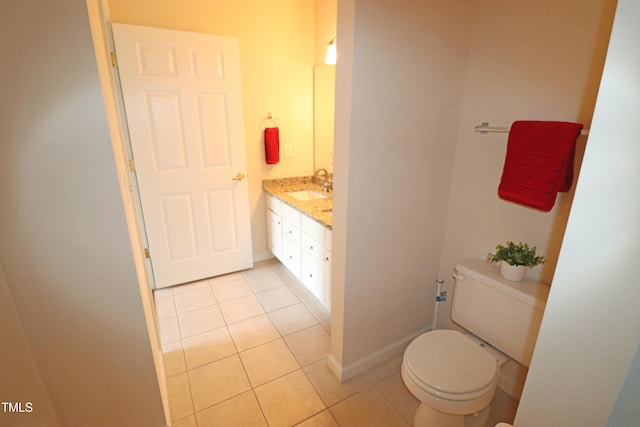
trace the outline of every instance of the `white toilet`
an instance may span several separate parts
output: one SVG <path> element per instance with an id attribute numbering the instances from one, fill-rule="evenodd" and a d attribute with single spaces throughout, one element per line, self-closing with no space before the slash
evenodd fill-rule
<path id="1" fill-rule="evenodd" d="M 466 330 L 467 334 L 452 330 L 435 330 L 422 334 L 412 341 L 405 351 L 401 371 L 403 381 L 409 390 L 421 403 L 414 417 L 413 427 L 485 427 L 489 418 L 489 407 L 497 387 L 500 367 L 511 358 L 528 367 L 530 363 L 549 290 L 549 286 L 525 278 L 522 282 L 512 282 L 502 278 L 497 267 L 482 260 L 472 259 L 456 264 L 454 277 L 455 281 L 451 314 L 451 319 Z"/>

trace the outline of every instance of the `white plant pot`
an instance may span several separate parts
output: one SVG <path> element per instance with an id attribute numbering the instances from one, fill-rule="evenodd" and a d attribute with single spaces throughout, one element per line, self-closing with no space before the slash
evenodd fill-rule
<path id="1" fill-rule="evenodd" d="M 515 266 L 511 265 L 504 261 L 500 261 L 500 272 L 502 276 L 506 279 L 510 281 L 515 281 L 513 282 L 521 281 L 524 277 L 528 267 L 526 266 Z"/>

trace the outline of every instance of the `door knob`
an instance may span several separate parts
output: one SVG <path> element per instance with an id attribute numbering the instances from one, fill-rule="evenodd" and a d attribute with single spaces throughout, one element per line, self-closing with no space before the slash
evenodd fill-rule
<path id="1" fill-rule="evenodd" d="M 231 179 L 234 181 L 242 181 L 245 177 L 246 176 L 242 173 L 238 173 L 234 178 Z"/>

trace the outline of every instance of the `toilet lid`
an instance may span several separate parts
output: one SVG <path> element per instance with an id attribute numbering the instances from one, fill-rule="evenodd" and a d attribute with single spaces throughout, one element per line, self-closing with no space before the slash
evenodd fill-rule
<path id="1" fill-rule="evenodd" d="M 404 362 L 406 367 L 412 374 L 413 378 L 420 381 L 430 389 L 450 395 L 474 393 L 490 387 L 497 374 L 497 361 L 491 354 L 456 330 L 435 330 L 421 335 L 412 342 L 405 351 Z"/>

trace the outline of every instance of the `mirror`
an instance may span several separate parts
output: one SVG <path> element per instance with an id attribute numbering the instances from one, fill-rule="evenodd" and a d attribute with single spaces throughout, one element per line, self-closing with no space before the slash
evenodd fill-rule
<path id="1" fill-rule="evenodd" d="M 325 168 L 329 173 L 333 173 L 334 118 L 335 96 L 335 65 L 329 64 L 319 64 L 314 67 L 314 168 Z"/>

